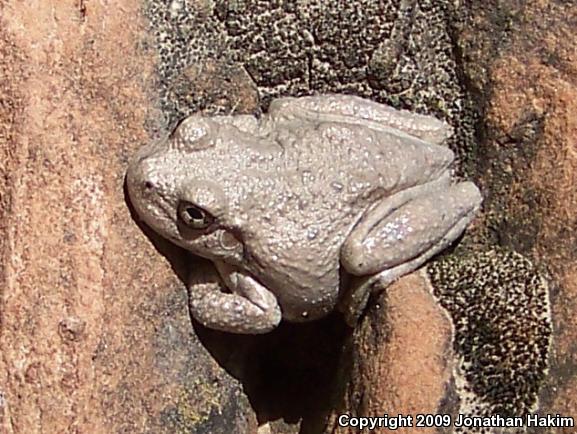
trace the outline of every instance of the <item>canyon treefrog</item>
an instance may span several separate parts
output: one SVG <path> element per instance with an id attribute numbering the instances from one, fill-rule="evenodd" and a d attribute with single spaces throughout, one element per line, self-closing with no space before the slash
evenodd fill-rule
<path id="1" fill-rule="evenodd" d="M 365 306 L 370 292 L 387 286 L 395 279 L 414 270 L 459 237 L 480 206 L 482 196 L 473 182 L 452 182 L 449 167 L 454 158 L 453 152 L 441 144 L 452 131 L 448 125 L 431 117 L 398 110 L 356 96 L 328 95 L 273 99 L 268 112 L 259 118 L 249 115 L 205 117 L 197 114 L 184 119 L 169 138 L 142 148 L 130 164 L 127 176 L 128 193 L 138 215 L 155 231 L 180 246 L 213 262 L 218 273 L 212 280 L 192 273 L 189 284 L 191 315 L 208 327 L 238 333 L 263 333 L 275 328 L 281 319 L 299 321 L 319 318 L 339 306 L 351 323 Z"/>

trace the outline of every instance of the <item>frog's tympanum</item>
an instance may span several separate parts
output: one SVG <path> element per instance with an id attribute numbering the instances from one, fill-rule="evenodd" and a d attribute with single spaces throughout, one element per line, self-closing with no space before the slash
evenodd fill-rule
<path id="1" fill-rule="evenodd" d="M 319 318 L 338 307 L 352 324 L 362 311 L 370 293 L 382 289 L 399 277 L 414 270 L 461 235 L 483 200 L 477 187 L 472 182 L 454 182 L 449 172 L 455 154 L 441 143 L 452 133 L 448 125 L 434 118 L 396 109 L 354 96 L 330 95 L 273 99 L 268 112 L 259 118 L 248 115 L 205 117 L 197 114 L 184 119 L 168 139 L 142 148 L 131 162 L 127 176 L 128 192 L 137 214 L 155 231 L 185 249 L 214 263 L 219 279 L 204 280 L 192 272 L 189 285 L 191 311 L 194 318 L 208 327 L 238 333 L 263 333 L 274 329 L 282 319 L 301 321 Z"/>

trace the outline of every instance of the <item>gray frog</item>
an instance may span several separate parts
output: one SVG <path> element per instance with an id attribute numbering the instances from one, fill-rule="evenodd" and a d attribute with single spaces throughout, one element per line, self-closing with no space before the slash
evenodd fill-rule
<path id="1" fill-rule="evenodd" d="M 401 276 L 412 271 L 458 238 L 481 205 L 481 194 L 473 182 L 452 182 L 449 167 L 455 155 L 441 143 L 452 133 L 448 125 L 431 117 L 401 111 L 356 96 L 328 95 L 273 100 L 268 113 L 259 118 L 249 115 L 205 117 L 197 114 L 185 119 L 168 139 L 140 149 L 128 168 L 127 181 L 129 196 L 137 213 L 151 228 L 178 245 L 213 262 L 218 273 L 214 279 L 191 272 L 189 284 L 191 314 L 206 327 L 237 333 L 265 333 L 275 328 L 281 320 L 300 321 L 316 319 L 339 307 L 352 325 L 365 306 L 370 293 L 382 289 Z"/>

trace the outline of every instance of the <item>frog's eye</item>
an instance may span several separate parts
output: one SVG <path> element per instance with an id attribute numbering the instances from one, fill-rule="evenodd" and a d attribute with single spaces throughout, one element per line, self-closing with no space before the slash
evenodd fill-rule
<path id="1" fill-rule="evenodd" d="M 204 229 L 211 225 L 214 220 L 213 216 L 203 209 L 189 202 L 180 202 L 178 206 L 178 216 L 181 221 L 187 226 L 193 229 Z"/>

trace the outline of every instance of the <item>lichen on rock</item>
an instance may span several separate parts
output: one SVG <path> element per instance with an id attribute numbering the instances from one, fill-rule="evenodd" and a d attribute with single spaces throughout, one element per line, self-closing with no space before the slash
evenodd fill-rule
<path id="1" fill-rule="evenodd" d="M 536 410 L 538 402 L 538 393 L 547 373 L 552 330 L 549 301 L 548 281 L 528 259 L 518 253 L 502 250 L 490 250 L 486 252 L 447 256 L 432 263 L 426 268 L 434 294 L 451 316 L 454 327 L 454 338 L 453 347 L 458 359 L 455 371 L 456 392 L 460 399 L 459 413 L 477 416 L 489 416 L 496 413 L 505 416 L 519 416 Z"/>

